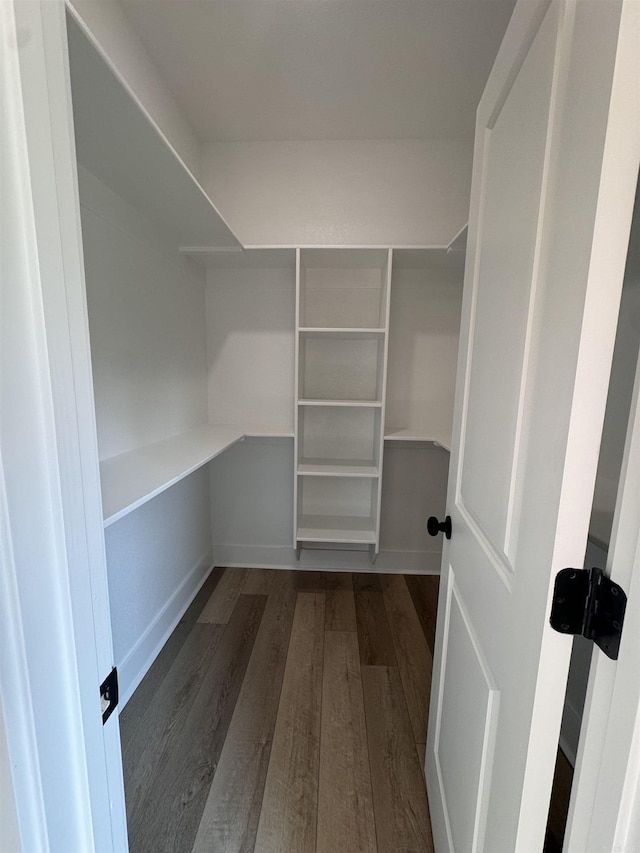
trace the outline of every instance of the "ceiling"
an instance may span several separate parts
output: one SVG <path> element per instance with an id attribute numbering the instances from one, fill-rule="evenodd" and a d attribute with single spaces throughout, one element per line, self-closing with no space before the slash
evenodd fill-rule
<path id="1" fill-rule="evenodd" d="M 201 141 L 255 141 L 345 139 L 416 139 L 473 136 L 475 109 L 513 8 L 514 0 L 120 0 L 125 12 Z"/>

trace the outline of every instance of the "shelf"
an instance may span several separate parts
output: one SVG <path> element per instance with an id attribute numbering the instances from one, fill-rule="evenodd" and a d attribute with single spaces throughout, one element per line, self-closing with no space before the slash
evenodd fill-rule
<path id="1" fill-rule="evenodd" d="M 305 476 L 322 476 L 368 478 L 376 478 L 380 476 L 379 468 L 372 464 L 370 460 L 327 459 L 306 459 L 299 462 L 297 468 L 298 475 Z"/>
<path id="2" fill-rule="evenodd" d="M 300 406 L 344 407 L 355 408 L 382 408 L 382 401 L 344 400 L 327 400 L 305 399 L 300 399 L 297 404 Z"/>
<path id="3" fill-rule="evenodd" d="M 203 426 L 100 462 L 104 524 L 109 525 L 123 517 L 184 478 L 243 438 L 245 434 L 242 429 L 230 426 Z"/>
<path id="4" fill-rule="evenodd" d="M 299 330 L 300 334 L 306 337 L 334 337 L 350 339 L 361 338 L 376 338 L 384 335 L 386 330 L 383 328 L 352 328 L 320 327 L 301 327 Z"/>
<path id="5" fill-rule="evenodd" d="M 298 542 L 324 542 L 336 544 L 376 544 L 375 532 L 371 518 L 350 516 L 326 516 L 304 515 L 299 518 L 296 537 Z"/>
<path id="6" fill-rule="evenodd" d="M 448 451 L 451 451 L 451 436 L 442 431 L 435 430 L 431 431 L 414 428 L 407 428 L 395 429 L 391 428 L 384 433 L 384 441 L 406 441 L 432 443 L 437 445 Z"/>
<path id="7" fill-rule="evenodd" d="M 199 183 L 98 47 L 72 16 L 68 15 L 68 40 L 77 158 L 81 164 L 114 192 L 155 222 L 174 239 L 177 245 L 241 248 L 238 241 Z"/>

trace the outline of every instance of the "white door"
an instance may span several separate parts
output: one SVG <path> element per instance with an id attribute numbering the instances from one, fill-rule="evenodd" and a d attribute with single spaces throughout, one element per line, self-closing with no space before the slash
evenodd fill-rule
<path id="1" fill-rule="evenodd" d="M 456 402 L 447 507 L 454 533 L 444 549 L 426 763 L 427 780 L 436 851 L 520 853 L 542 849 L 571 645 L 570 639 L 550 630 L 548 616 L 555 573 L 566 566 L 581 566 L 584 555 L 640 152 L 638 128 L 637 1 L 526 0 L 517 5 L 478 111 Z"/>
<path id="2" fill-rule="evenodd" d="M 0 260 L 0 558 L 0 684 L 22 847 L 26 850 L 126 850 L 127 841 L 117 712 L 103 726 L 99 687 L 113 664 L 81 240 L 63 0 L 20 2 L 0 2 L 0 142 L 2 174 Z"/>

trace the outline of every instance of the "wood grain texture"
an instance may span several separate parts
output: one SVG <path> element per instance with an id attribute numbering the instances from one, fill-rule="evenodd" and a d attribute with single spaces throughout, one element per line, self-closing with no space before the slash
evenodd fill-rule
<path id="1" fill-rule="evenodd" d="M 239 596 L 242 593 L 249 569 L 227 568 L 206 605 L 202 611 L 198 621 L 202 623 L 227 624 L 233 611 Z"/>
<path id="2" fill-rule="evenodd" d="M 362 676 L 373 795 L 375 811 L 377 840 L 379 853 L 425 853 L 434 853 L 425 786 L 398 670 L 394 667 L 364 666 Z"/>
<path id="3" fill-rule="evenodd" d="M 432 655 L 434 653 L 436 621 L 439 589 L 439 576 L 405 575 L 405 581 L 410 593 L 428 645 Z"/>
<path id="4" fill-rule="evenodd" d="M 131 817 L 130 829 L 134 830 L 130 838 L 131 850 L 189 850 L 195 839 L 213 776 L 215 772 L 265 605 L 264 596 L 243 596 L 239 599 L 228 624 L 224 629 L 217 647 L 203 673 L 200 688 L 191 703 L 182 725 L 170 733 L 163 742 L 153 769 L 153 781 Z"/>
<path id="5" fill-rule="evenodd" d="M 290 572 L 278 572 L 272 583 L 270 593 L 224 745 L 203 813 L 194 846 L 194 851 L 220 850 L 229 853 L 253 851 L 256 835 L 289 643 L 292 623 L 297 595 Z"/>
<path id="6" fill-rule="evenodd" d="M 157 693 L 163 686 L 163 682 L 188 637 L 204 606 L 212 594 L 224 570 L 213 568 L 191 604 L 170 636 L 143 679 L 119 715 L 121 746 L 124 753 L 135 737 L 138 726 Z"/>
<path id="7" fill-rule="evenodd" d="M 206 669 L 222 637 L 223 629 L 220 625 L 194 625 L 165 677 L 162 686 L 141 716 L 135 735 L 123 748 L 123 772 L 131 849 L 142 849 L 139 833 L 143 832 L 148 819 L 147 810 L 154 797 L 157 769 L 166 751 L 170 752 L 173 745 L 179 746 L 192 705 L 201 687 L 202 671 Z"/>
<path id="8" fill-rule="evenodd" d="M 416 744 L 426 742 L 427 724 L 433 660 L 404 577 L 398 576 L 386 576 L 382 582 L 384 600 L 401 677 Z"/>
<path id="9" fill-rule="evenodd" d="M 294 580 L 296 588 L 299 592 L 323 592 L 326 590 L 327 578 L 328 573 L 323 571 L 299 571 L 294 573 Z"/>
<path id="10" fill-rule="evenodd" d="M 340 632 L 349 631 L 357 632 L 357 625 L 354 594 L 351 590 L 332 590 L 326 592 L 326 604 L 325 627 L 326 631 L 336 631 Z"/>
<path id="11" fill-rule="evenodd" d="M 319 783 L 317 842 L 316 853 L 373 853 L 377 850 L 363 698 L 357 637 L 355 633 L 331 631 L 325 637 Z"/>
<path id="12" fill-rule="evenodd" d="M 303 592 L 298 594 L 281 696 L 256 840 L 256 851 L 263 853 L 281 853 L 286 850 L 301 853 L 314 853 L 316 840 L 319 751 L 324 632 L 324 594 Z"/>
<path id="13" fill-rule="evenodd" d="M 397 662 L 394 647 L 382 594 L 379 576 L 362 574 L 353 574 L 354 595 L 361 665 L 370 666 L 396 666 Z"/>
<path id="14" fill-rule="evenodd" d="M 270 569 L 248 569 L 246 579 L 242 590 L 244 594 L 263 595 L 269 595 L 276 574 L 276 570 Z"/>

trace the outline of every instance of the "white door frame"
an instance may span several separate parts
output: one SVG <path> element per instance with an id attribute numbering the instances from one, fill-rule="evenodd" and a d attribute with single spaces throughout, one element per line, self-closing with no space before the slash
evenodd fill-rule
<path id="1" fill-rule="evenodd" d="M 118 719 L 115 713 L 103 728 L 98 687 L 113 664 L 79 210 L 67 53 L 64 3 L 59 0 L 28 2 L 6 0 L 0 4 L 2 100 L 2 291 L 0 388 L 2 392 L 0 494 L 0 548 L 2 553 L 0 640 L 2 650 L 0 683 L 22 845 L 25 850 L 127 850 L 127 843 Z"/>
<path id="2" fill-rule="evenodd" d="M 3 204 L 12 202 L 13 229 L 19 239 L 1 243 L 2 307 L 0 355 L 12 362 L 0 366 L 2 400 L 0 474 L 0 684 L 23 849 L 126 850 L 126 837 L 117 714 L 102 728 L 97 687 L 111 663 L 102 524 L 82 260 L 63 6 L 61 0 L 30 2 L 4 0 L 0 5 L 2 108 Z M 623 802 L 619 819 L 629 824 L 640 817 L 638 802 Z M 11 320 L 19 323 L 20 335 L 8 340 Z M 20 51 L 14 24 L 18 16 Z M 3 228 L 9 218 L 2 206 Z"/>

